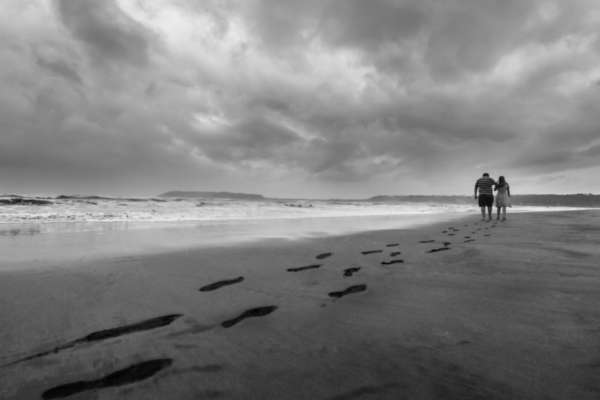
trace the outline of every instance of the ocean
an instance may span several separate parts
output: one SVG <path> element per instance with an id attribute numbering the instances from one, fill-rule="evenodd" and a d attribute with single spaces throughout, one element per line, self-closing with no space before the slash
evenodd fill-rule
<path id="1" fill-rule="evenodd" d="M 330 217 L 344 217 L 429 214 L 478 212 L 476 201 L 468 205 L 460 204 L 382 203 L 363 201 L 279 199 L 260 201 L 248 201 L 216 199 L 134 198 L 104 197 L 100 196 L 58 196 L 37 195 L 22 197 L 35 202 L 51 204 L 1 204 L 21 197 L 0 197 L 0 223 L 18 223 L 85 222 L 166 222 L 295 219 Z M 510 212 L 569 210 L 569 207 L 545 207 L 523 206 L 512 208 Z"/>

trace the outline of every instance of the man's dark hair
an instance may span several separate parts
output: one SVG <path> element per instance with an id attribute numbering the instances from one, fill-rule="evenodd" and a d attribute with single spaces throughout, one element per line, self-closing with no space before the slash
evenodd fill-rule
<path id="1" fill-rule="evenodd" d="M 489 177 L 489 174 L 488 173 L 484 173 L 483 176 L 488 177 Z"/>

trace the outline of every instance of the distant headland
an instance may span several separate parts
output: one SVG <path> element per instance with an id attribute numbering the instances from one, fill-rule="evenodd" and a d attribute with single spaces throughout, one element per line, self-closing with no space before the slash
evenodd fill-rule
<path id="1" fill-rule="evenodd" d="M 196 198 L 215 199 L 219 198 L 224 199 L 249 200 L 263 200 L 264 198 L 262 195 L 241 193 L 221 192 L 192 191 L 191 191 L 170 191 L 159 195 L 158 197 L 162 198 L 166 197 L 179 198 Z"/>

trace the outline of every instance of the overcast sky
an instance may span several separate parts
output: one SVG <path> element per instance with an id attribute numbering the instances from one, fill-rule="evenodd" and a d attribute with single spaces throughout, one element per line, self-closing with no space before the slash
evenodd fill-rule
<path id="1" fill-rule="evenodd" d="M 0 193 L 62 193 L 152 196 L 168 190 L 240 191 L 274 197 L 364 198 L 379 194 L 472 194 L 475 180 L 485 171 L 495 178 L 504 174 L 514 193 L 600 193 L 600 8 L 597 0 L 539 1 L 517 0 L 180 0 L 176 1 L 120 0 L 2 0 L 0 7 Z"/>

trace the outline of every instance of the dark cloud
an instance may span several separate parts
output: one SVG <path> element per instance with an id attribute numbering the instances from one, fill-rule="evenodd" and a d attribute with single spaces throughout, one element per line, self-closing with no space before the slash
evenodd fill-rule
<path id="1" fill-rule="evenodd" d="M 378 50 L 387 44 L 415 37 L 428 20 L 428 14 L 420 1 L 399 1 L 375 0 L 368 2 L 357 0 L 342 0 L 326 2 L 315 1 L 299 2 L 286 0 L 282 1 L 261 1 L 249 12 L 256 20 L 251 26 L 261 40 L 269 45 L 297 45 L 316 38 L 333 47 L 357 48 L 369 52 Z"/>
<path id="2" fill-rule="evenodd" d="M 75 38 L 83 42 L 94 60 L 102 63 L 108 61 L 126 62 L 139 67 L 148 63 L 151 37 L 149 31 L 122 11 L 114 0 L 104 0 L 100 1 L 92 0 L 71 1 L 67 0 L 55 0 L 56 5 L 65 26 Z"/>
<path id="3" fill-rule="evenodd" d="M 207 156 L 219 162 L 230 163 L 238 163 L 249 160 L 258 161 L 264 161 L 276 163 L 285 163 L 286 161 L 283 157 L 283 150 L 301 140 L 295 132 L 274 122 L 258 116 L 251 116 L 231 125 L 220 129 L 215 132 L 207 132 L 200 128 L 200 136 L 191 138 L 200 151 Z"/>
<path id="4" fill-rule="evenodd" d="M 325 40 L 335 46 L 357 47 L 369 53 L 384 50 L 386 45 L 390 43 L 401 43 L 407 39 L 412 39 L 419 33 L 430 20 L 430 15 L 427 11 L 429 7 L 422 2 L 414 1 L 400 1 L 376 0 L 369 2 L 358 0 L 347 1 L 343 0 L 334 3 L 327 9 L 319 27 Z"/>
<path id="5" fill-rule="evenodd" d="M 38 65 L 51 71 L 57 75 L 69 80 L 80 85 L 82 82 L 81 78 L 75 69 L 73 68 L 63 60 L 45 60 L 42 58 L 38 57 L 37 62 Z"/>
<path id="6" fill-rule="evenodd" d="M 573 152 L 566 150 L 560 150 L 558 151 L 554 151 L 544 154 L 532 154 L 530 159 L 524 163 L 536 167 L 546 168 L 551 167 L 562 164 L 571 160 L 574 155 Z"/>
<path id="7" fill-rule="evenodd" d="M 574 174 L 590 174 L 599 169 L 600 93 L 597 89 L 600 50 L 596 8 L 593 0 L 577 0 L 567 3 L 556 0 L 407 0 L 259 1 L 229 0 L 137 2 L 55 0 L 54 14 L 40 6 L 21 11 L 17 0 L 9 0 L 6 17 L 0 15 L 0 71 L 5 78 L 0 96 L 0 176 L 20 188 L 45 184 L 107 189 L 114 187 L 152 194 L 172 187 L 229 190 L 280 188 L 278 195 L 365 197 L 377 193 L 462 193 L 484 169 L 496 176 L 498 172 L 534 190 L 549 191 L 547 186 L 534 186 L 543 178 L 572 189 L 586 180 L 571 179 Z"/>
<path id="8" fill-rule="evenodd" d="M 157 86 L 155 82 L 151 82 L 153 83 L 149 84 L 145 90 L 145 95 L 146 93 L 149 97 L 150 96 L 154 94 L 156 90 L 156 86 Z"/>
<path id="9" fill-rule="evenodd" d="M 360 144 L 355 141 L 346 140 L 326 141 L 322 139 L 315 139 L 309 143 L 309 154 L 314 156 L 314 162 L 307 164 L 310 171 L 317 174 L 325 172 L 333 168 L 338 168 L 342 170 L 347 169 L 350 162 L 365 157 L 365 151 L 361 148 Z"/>
<path id="10" fill-rule="evenodd" d="M 589 157 L 593 157 L 600 156 L 600 144 L 599 144 L 592 146 L 585 150 L 579 152 L 578 155 Z"/>
<path id="11" fill-rule="evenodd" d="M 531 20 L 531 13 L 536 11 L 532 2 L 511 0 L 507 1 L 452 1 L 444 2 L 435 11 L 435 19 L 430 29 L 427 33 L 427 40 L 422 58 L 431 70 L 433 78 L 437 80 L 457 79 L 466 74 L 479 73 L 486 71 L 493 67 L 503 55 L 513 50 L 520 44 L 519 40 L 523 30 Z"/>

